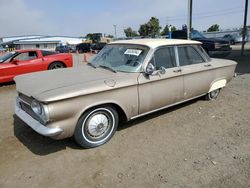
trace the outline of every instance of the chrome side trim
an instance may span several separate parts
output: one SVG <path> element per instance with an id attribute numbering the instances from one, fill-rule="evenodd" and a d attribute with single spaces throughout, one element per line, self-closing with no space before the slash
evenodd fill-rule
<path id="1" fill-rule="evenodd" d="M 46 127 L 39 122 L 37 121 L 29 115 L 24 111 L 16 104 L 15 107 L 15 114 L 22 120 L 30 127 L 35 131 L 40 134 L 44 136 L 55 136 L 63 132 L 63 129 L 57 127 L 53 128 L 50 128 Z"/>
<path id="2" fill-rule="evenodd" d="M 157 109 L 147 112 L 146 112 L 142 114 L 140 114 L 136 116 L 131 117 L 130 120 L 132 120 L 146 115 L 162 110 L 176 105 L 192 100 L 203 96 L 207 94 L 206 92 L 205 94 L 204 94 L 190 98 L 182 101 L 171 104 Z"/>

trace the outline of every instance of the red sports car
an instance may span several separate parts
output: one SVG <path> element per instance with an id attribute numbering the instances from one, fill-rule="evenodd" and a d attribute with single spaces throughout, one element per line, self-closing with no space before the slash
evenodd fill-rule
<path id="1" fill-rule="evenodd" d="M 70 67 L 74 66 L 73 65 L 72 55 L 64 53 L 65 54 L 59 54 L 55 52 L 40 50 L 18 50 L 6 54 L 2 56 L 0 56 L 0 83 L 8 82 L 13 81 L 13 78 L 18 75 L 27 73 L 40 71 L 54 69 Z"/>

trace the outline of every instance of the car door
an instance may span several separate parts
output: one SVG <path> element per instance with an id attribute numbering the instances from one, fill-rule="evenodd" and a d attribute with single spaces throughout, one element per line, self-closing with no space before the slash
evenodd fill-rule
<path id="1" fill-rule="evenodd" d="M 12 78 L 13 78 L 18 75 L 27 73 L 39 71 L 44 70 L 44 66 L 43 59 L 38 57 L 38 55 L 36 51 L 28 51 L 26 52 L 22 52 L 18 54 L 13 58 L 11 59 L 9 63 L 6 63 L 4 72 L 5 76 Z"/>
<path id="2" fill-rule="evenodd" d="M 201 54 L 198 47 L 196 46 L 191 45 L 187 45 L 185 46 L 178 46 L 178 56 L 180 69 L 183 76 L 184 84 L 184 100 L 192 98 L 207 93 L 209 89 L 214 76 L 213 75 L 212 66 Z"/>
<path id="3" fill-rule="evenodd" d="M 176 64 L 176 47 L 171 47 L 162 47 L 156 50 L 150 62 L 155 68 L 155 72 L 151 75 L 142 74 L 138 77 L 138 81 L 139 85 L 138 87 L 139 95 L 139 114 L 142 114 L 159 109 L 182 100 L 183 96 L 183 80 Z"/>

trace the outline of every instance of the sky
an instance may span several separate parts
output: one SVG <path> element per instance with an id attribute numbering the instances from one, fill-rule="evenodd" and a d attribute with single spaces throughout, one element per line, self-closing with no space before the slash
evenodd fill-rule
<path id="1" fill-rule="evenodd" d="M 93 33 L 97 32 L 114 35 L 114 25 L 116 25 L 117 33 L 118 38 L 124 36 L 123 30 L 128 27 L 132 27 L 133 30 L 138 30 L 141 24 L 145 23 L 153 16 L 159 18 L 161 27 L 165 27 L 166 24 L 170 24 L 180 28 L 187 23 L 187 14 L 188 0 L 39 0 L 0 0 L 0 37 L 27 35 L 54 35 L 77 36 L 84 36 L 89 33 Z M 193 28 L 202 31 L 214 24 L 219 24 L 222 29 L 241 27 L 243 24 L 244 8 L 245 0 L 193 0 Z M 250 22 L 249 9 L 248 11 L 248 26 Z"/>

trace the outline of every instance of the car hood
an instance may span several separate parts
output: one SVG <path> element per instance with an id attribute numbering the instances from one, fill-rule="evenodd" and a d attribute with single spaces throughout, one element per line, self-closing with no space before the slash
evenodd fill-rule
<path id="1" fill-rule="evenodd" d="M 215 38 L 196 38 L 195 40 L 195 38 L 192 40 L 200 41 L 200 42 L 215 43 L 225 44 L 229 44 L 230 43 L 226 40 Z"/>
<path id="2" fill-rule="evenodd" d="M 126 73 L 120 72 L 114 73 L 108 70 L 97 68 L 95 69 L 89 66 L 81 66 L 81 67 L 61 69 L 55 70 L 38 72 L 19 76 L 15 77 L 16 87 L 17 91 L 29 97 L 32 97 L 38 100 L 46 103 L 47 102 L 56 101 L 88 94 L 109 90 L 116 88 L 124 87 L 137 84 L 137 80 L 139 73 Z"/>

